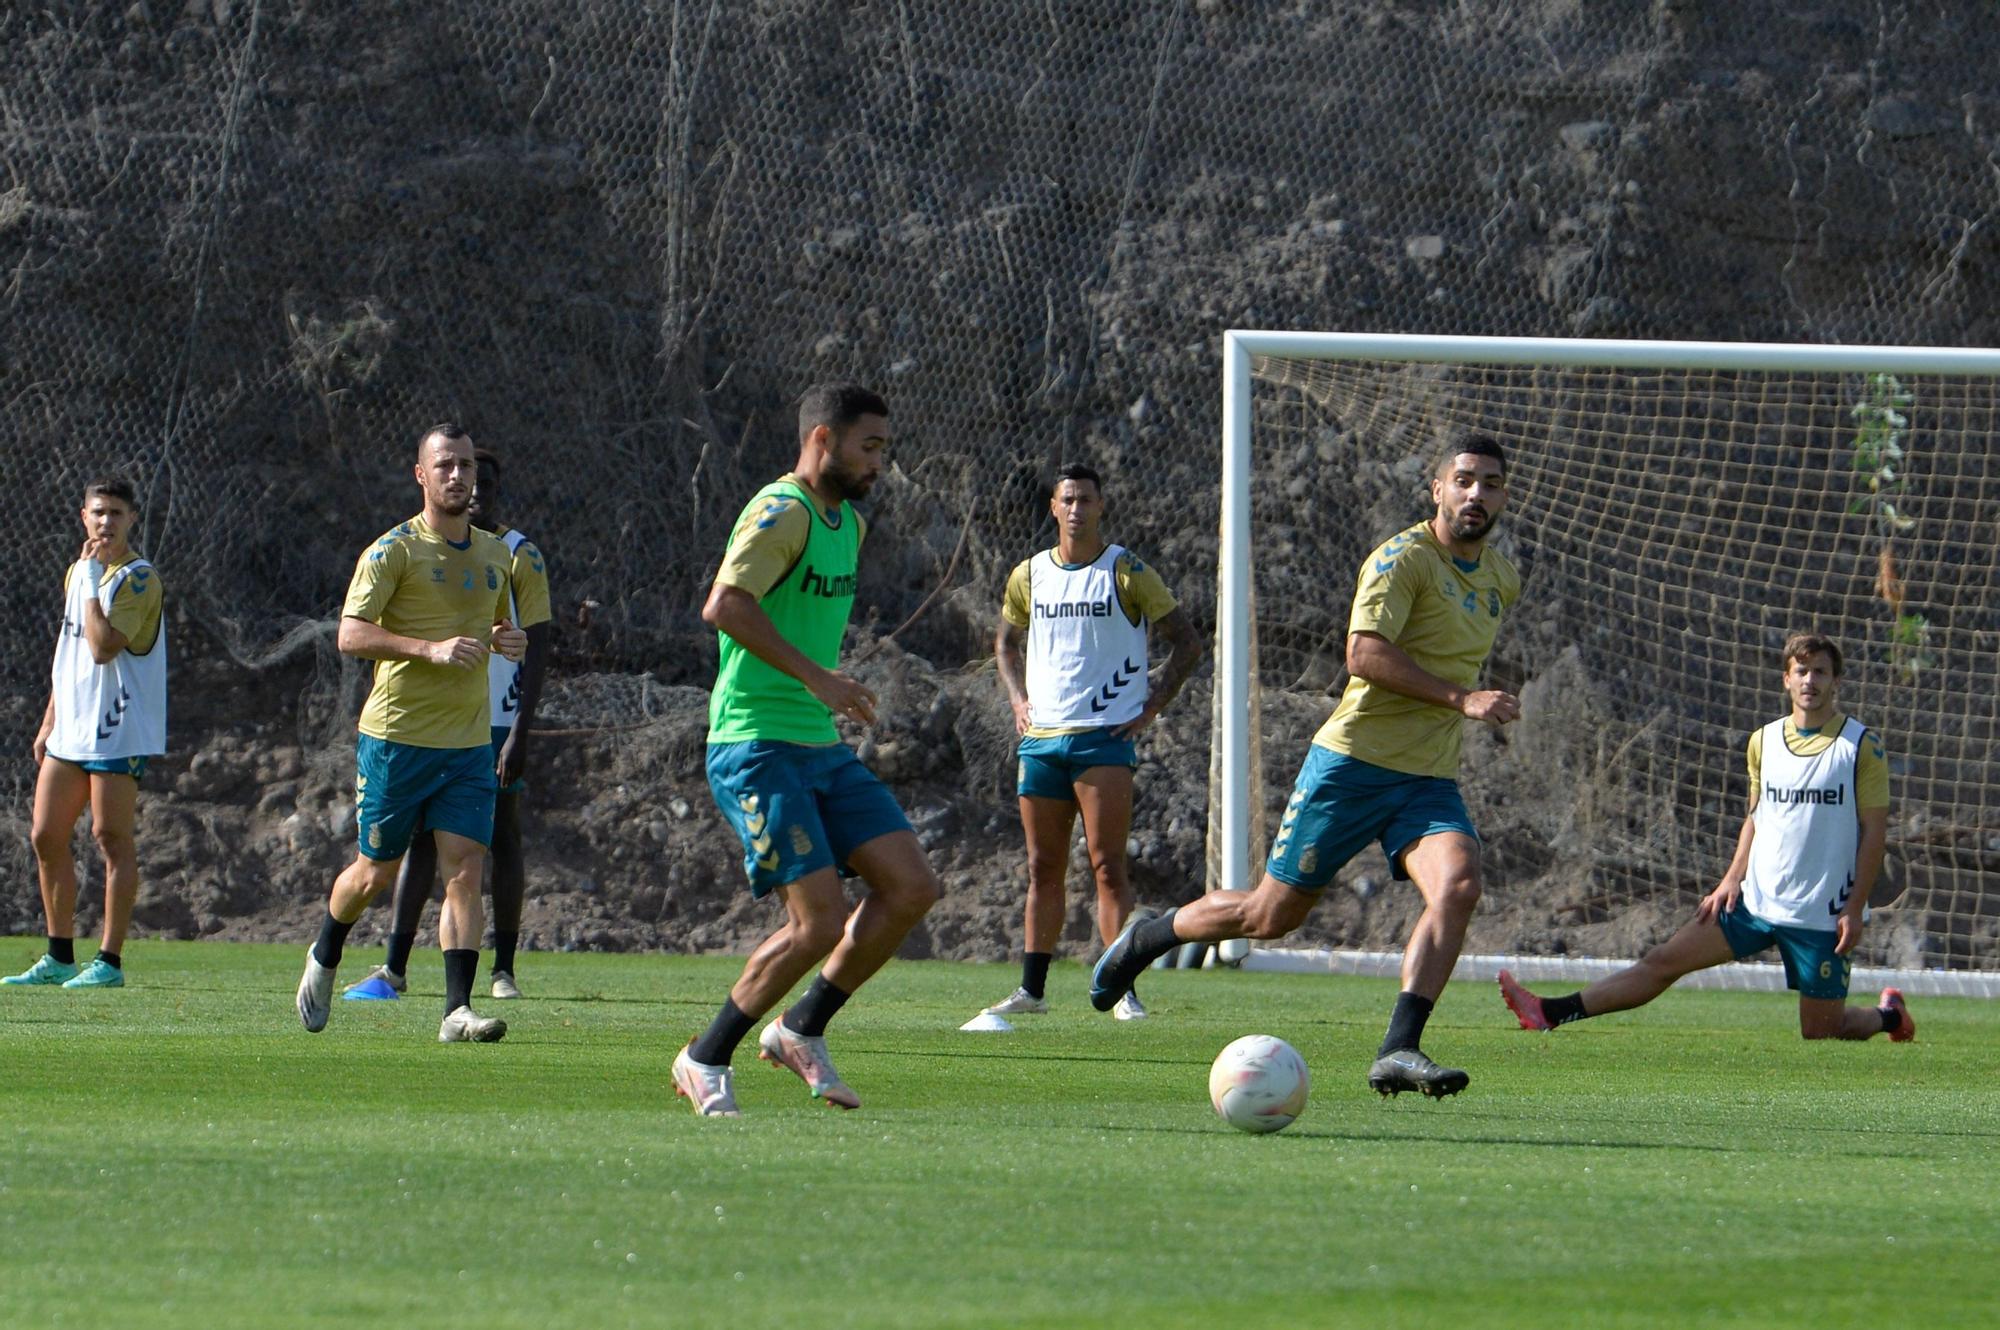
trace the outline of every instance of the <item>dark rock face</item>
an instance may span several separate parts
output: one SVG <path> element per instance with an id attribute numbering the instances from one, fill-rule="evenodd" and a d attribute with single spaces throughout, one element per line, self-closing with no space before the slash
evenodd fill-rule
<path id="1" fill-rule="evenodd" d="M 898 791 L 952 888 L 917 946 L 935 956 L 1000 956 L 1018 945 L 1021 870 L 1006 713 L 985 660 L 1005 570 L 1050 537 L 1040 481 L 1055 460 L 1081 456 L 1111 475 L 1114 534 L 1161 566 L 1199 622 L 1212 622 L 1220 333 L 1230 327 L 1970 345 L 1995 342 L 1993 35 L 1977 5 L 1906 14 L 1840 1 L 1799 10 L 1635 1 L 1270 6 L 992 3 L 880 9 L 817 2 L 582 6 L 548 0 L 288 7 L 203 3 L 33 6 L 0 15 L 11 108 L 0 126 L 0 461 L 16 498 L 0 595 L 0 708 L 23 751 L 43 707 L 57 573 L 78 543 L 69 515 L 88 474 L 119 467 L 139 478 L 147 512 L 137 541 L 160 565 L 171 596 L 175 745 L 142 799 L 143 929 L 186 936 L 300 935 L 349 849 L 351 724 L 366 677 L 327 646 L 355 554 L 417 505 L 407 456 L 425 425 L 452 416 L 508 458 L 506 513 L 550 555 L 561 640 L 533 778 L 531 934 L 540 946 L 738 947 L 773 919 L 747 898 L 700 772 L 701 702 L 715 659 L 697 610 L 740 504 L 793 457 L 788 401 L 812 379 L 853 374 L 889 394 L 899 439 L 896 472 L 877 489 L 852 655 L 896 635 L 860 669 L 894 701 L 862 745 Z M 1132 870 L 1148 903 L 1185 898 L 1201 882 L 1209 723 L 1203 674 L 1146 744 Z M 1408 519 L 1411 481 L 1385 461 L 1361 533 L 1320 530 L 1303 477 L 1350 463 L 1331 445 L 1308 451 L 1263 512 L 1283 564 L 1318 581 L 1273 639 L 1337 643 L 1355 551 Z M 1485 804 L 1499 889 L 1559 874 L 1579 830 Z M 1309 649 L 1269 714 L 1272 797 L 1280 800 L 1340 661 Z M 0 926 L 38 927 L 26 833 L 31 774 L 5 778 Z M 1344 892 L 1315 935 L 1383 942 L 1407 926 L 1409 895 Z M 1065 945 L 1093 947 L 1080 889 Z M 1516 663 L 1536 678 L 1559 658 L 1522 651 Z"/>

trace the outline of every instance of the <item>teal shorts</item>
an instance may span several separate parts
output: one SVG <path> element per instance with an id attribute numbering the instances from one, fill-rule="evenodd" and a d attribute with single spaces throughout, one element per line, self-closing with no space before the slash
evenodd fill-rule
<path id="1" fill-rule="evenodd" d="M 1017 752 L 1017 792 L 1022 796 L 1073 801 L 1076 778 L 1091 768 L 1112 766 L 1134 769 L 1137 765 L 1135 740 L 1116 737 L 1109 728 L 1098 728 L 1071 734 L 1021 739 Z"/>
<path id="2" fill-rule="evenodd" d="M 363 856 L 383 862 L 402 858 L 418 828 L 455 834 L 488 846 L 491 841 L 497 785 L 491 744 L 459 749 L 434 749 L 398 743 L 363 734 L 358 737 L 356 791 L 359 850 Z"/>
<path id="3" fill-rule="evenodd" d="M 1740 907 L 1720 913 L 1716 919 L 1737 960 L 1745 960 L 1775 946 L 1779 949 L 1788 987 L 1806 998 L 1844 1000 L 1848 995 L 1852 964 L 1850 959 L 1835 952 L 1837 932 L 1769 922 Z"/>
<path id="4" fill-rule="evenodd" d="M 1265 868 L 1274 879 L 1304 891 L 1320 892 L 1349 860 L 1371 841 L 1379 841 L 1395 879 L 1410 878 L 1400 859 L 1405 850 L 1427 836 L 1454 832 L 1478 839 L 1455 779 L 1412 775 L 1376 766 L 1313 744 L 1301 768 Z"/>
<path id="5" fill-rule="evenodd" d="M 708 745 L 706 768 L 713 796 L 743 845 L 745 869 L 754 898 L 830 866 L 851 877 L 847 859 L 853 851 L 880 836 L 912 828 L 893 796 L 845 744 L 803 745 L 765 740 Z"/>
<path id="6" fill-rule="evenodd" d="M 129 776 L 136 781 L 144 777 L 148 768 L 149 760 L 147 756 L 121 758 L 82 760 L 56 758 L 87 773 Z"/>

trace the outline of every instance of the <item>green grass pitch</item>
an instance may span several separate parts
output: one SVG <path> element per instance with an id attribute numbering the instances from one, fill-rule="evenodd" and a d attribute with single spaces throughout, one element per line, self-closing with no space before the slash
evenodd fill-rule
<path id="1" fill-rule="evenodd" d="M 1088 1011 L 1080 967 L 1056 967 L 1052 1016 L 1019 1018 L 1011 1036 L 955 1029 L 1016 982 L 1012 967 L 894 963 L 835 1022 L 831 1049 L 865 1106 L 847 1115 L 810 1101 L 795 1078 L 738 1054 L 740 1121 L 697 1121 L 672 1094 L 666 1071 L 675 1048 L 710 1017 L 740 963 L 721 958 L 525 954 L 525 1002 L 477 1004 L 514 1025 L 504 1044 L 438 1046 L 439 963 L 419 954 L 412 997 L 394 1005 L 337 1003 L 326 1034 L 303 1034 L 291 1009 L 299 946 L 138 943 L 128 953 L 133 986 L 120 991 L 0 990 L 0 1317 L 11 1326 L 1059 1326 L 1846 1326 L 1990 1326 L 2000 1289 L 2000 1024 L 1990 1003 L 1917 999 L 1917 1043 L 1803 1044 L 1789 997 L 1672 992 L 1649 1009 L 1541 1036 L 1516 1030 L 1488 983 L 1448 991 L 1425 1045 L 1474 1076 L 1454 1101 L 1378 1100 L 1362 1082 L 1394 990 L 1388 982 L 1225 972 L 1151 974 L 1140 984 L 1154 1019 L 1122 1026 Z M 1225 1041 L 1251 1031 L 1288 1038 L 1312 1066 L 1313 1101 L 1295 1127 L 1272 1138 L 1235 1134 L 1209 1112 L 1205 1070 Z M 38 940 L 0 942 L 7 971 L 32 961 Z M 345 979 L 377 958 L 351 947 Z"/>

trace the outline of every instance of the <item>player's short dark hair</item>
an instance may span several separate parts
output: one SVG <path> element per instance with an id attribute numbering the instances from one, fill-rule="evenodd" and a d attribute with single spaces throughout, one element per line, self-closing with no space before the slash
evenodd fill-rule
<path id="1" fill-rule="evenodd" d="M 1817 654 L 1826 654 L 1830 659 L 1835 677 L 1841 677 L 1843 670 L 1843 658 L 1839 647 L 1830 636 L 1814 631 L 1793 632 L 1785 641 L 1782 658 L 1787 670 L 1793 661 L 1803 662 Z"/>
<path id="2" fill-rule="evenodd" d="M 90 480 L 84 488 L 84 499 L 86 503 L 94 496 L 117 499 L 136 512 L 138 506 L 135 486 L 122 476 L 104 475 Z"/>
<path id="3" fill-rule="evenodd" d="M 450 420 L 442 420 L 430 426 L 420 435 L 418 445 L 418 454 L 421 459 L 423 448 L 431 437 L 441 436 L 449 440 L 470 439 L 469 432 L 462 425 Z"/>
<path id="4" fill-rule="evenodd" d="M 1452 460 L 1461 455 L 1470 455 L 1491 457 L 1498 463 L 1503 478 L 1507 472 L 1507 461 L 1501 443 L 1490 434 L 1472 434 L 1447 443 L 1440 452 L 1433 473 L 1442 476 Z"/>
<path id="5" fill-rule="evenodd" d="M 490 465 L 497 475 L 505 470 L 500 456 L 490 449 L 483 447 L 474 447 L 474 463 Z"/>
<path id="6" fill-rule="evenodd" d="M 885 400 L 871 389 L 852 381 L 837 381 L 813 385 L 800 396 L 798 418 L 799 435 L 801 440 L 816 427 L 824 424 L 838 434 L 865 415 L 889 416 L 889 409 Z"/>
<path id="7" fill-rule="evenodd" d="M 1093 485 L 1101 497 L 1104 489 L 1101 475 L 1093 468 L 1083 463 L 1068 463 L 1057 469 L 1054 480 L 1051 485 L 1051 496 L 1064 481 L 1088 482 Z"/>

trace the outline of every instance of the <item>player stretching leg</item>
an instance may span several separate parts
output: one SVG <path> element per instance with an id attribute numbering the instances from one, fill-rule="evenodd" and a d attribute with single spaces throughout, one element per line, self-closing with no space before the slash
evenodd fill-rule
<path id="1" fill-rule="evenodd" d="M 866 495 L 885 466 L 889 409 L 878 395 L 853 383 L 812 387 L 800 400 L 798 466 L 753 497 L 740 516 L 702 614 L 721 633 L 719 674 L 711 699 L 707 767 L 712 792 L 740 838 L 752 896 L 778 896 L 786 923 L 757 947 L 710 1027 L 679 1052 L 671 1067 L 675 1089 L 702 1116 L 736 1116 L 730 1059 L 746 1034 L 817 962 L 826 962 L 801 999 L 765 1026 L 758 1056 L 798 1074 L 816 1098 L 848 1110 L 860 1100 L 834 1070 L 823 1038 L 827 1024 L 856 990 L 884 964 L 940 895 L 940 885 L 896 801 L 839 738 L 833 717 L 870 725 L 877 700 L 867 688 L 835 667 L 854 595 L 864 523 L 850 502 Z M 850 912 L 839 877 L 843 870 L 859 875 L 869 890 Z"/>
<path id="2" fill-rule="evenodd" d="M 1312 741 L 1258 887 L 1249 893 L 1221 891 L 1128 928 L 1100 959 L 1092 977 L 1092 1005 L 1111 1008 L 1151 960 L 1183 942 L 1280 938 L 1300 925 L 1338 870 L 1371 839 L 1378 839 L 1396 878 L 1414 880 L 1425 904 L 1405 950 L 1400 993 L 1367 1082 L 1384 1095 L 1410 1090 L 1441 1097 L 1466 1088 L 1466 1072 L 1437 1065 L 1419 1049 L 1424 1027 L 1452 971 L 1481 888 L 1479 842 L 1456 783 L 1463 718 L 1500 726 L 1519 718 L 1519 701 L 1508 692 L 1476 688 L 1505 610 L 1519 596 L 1519 575 L 1503 554 L 1485 547 L 1507 499 L 1505 459 L 1498 441 L 1478 435 L 1452 447 L 1440 460 L 1430 481 L 1435 514 L 1384 543 L 1364 561 L 1350 617 L 1346 659 L 1351 676 L 1335 712 Z"/>
<path id="3" fill-rule="evenodd" d="M 134 835 L 137 787 L 151 757 L 165 752 L 167 673 L 162 582 L 151 564 L 131 551 L 128 541 L 137 510 L 135 489 L 124 479 L 99 479 L 86 487 L 80 516 L 88 539 L 66 574 L 64 615 L 52 666 L 50 697 L 32 749 L 38 768 L 31 833 L 46 919 L 47 951 L 28 971 L 0 979 L 7 986 L 58 985 L 73 990 L 124 986 L 123 945 L 137 892 L 138 876 Z M 87 806 L 105 869 L 105 908 L 99 952 L 80 970 L 74 956 L 76 869 L 70 846 L 73 828 Z"/>
<path id="4" fill-rule="evenodd" d="M 552 630 L 546 563 L 536 546 L 500 520 L 501 461 L 493 452 L 475 448 L 477 478 L 467 515 L 474 525 L 498 537 L 511 553 L 509 619 L 526 633 L 528 645 L 520 664 L 494 654 L 487 663 L 493 757 L 498 786 L 490 851 L 495 949 L 490 993 L 496 999 L 520 998 L 514 970 L 525 891 L 525 869 L 521 847 L 521 809 L 529 730 L 538 703 Z M 397 877 L 393 906 L 395 916 L 384 962 L 343 993 L 348 1000 L 395 1000 L 407 987 L 406 973 L 420 918 L 436 877 L 437 859 L 433 840 L 420 834 L 413 839 Z"/>
<path id="5" fill-rule="evenodd" d="M 476 473 L 472 440 L 460 426 L 445 422 L 426 431 L 419 444 L 415 475 L 424 499 L 423 511 L 380 537 L 356 562 L 336 641 L 343 653 L 376 662 L 373 685 L 361 716 L 357 752 L 358 856 L 334 882 L 318 939 L 310 950 L 296 996 L 297 1013 L 308 1032 L 322 1031 L 329 1018 L 335 972 L 347 934 L 370 902 L 394 883 L 401 860 L 420 825 L 434 837 L 447 895 L 439 926 L 446 994 L 440 1042 L 493 1041 L 505 1035 L 505 1023 L 476 1015 L 469 1005 L 483 927 L 479 880 L 493 824 L 495 789 L 486 668 L 489 649 L 519 661 L 527 636 L 506 618 L 510 602 L 509 551 L 503 542 L 471 525 L 468 515 Z"/>
<path id="6" fill-rule="evenodd" d="M 1001 1015 L 1046 1013 L 1045 982 L 1064 919 L 1070 844 L 1079 810 L 1096 883 L 1097 922 L 1102 942 L 1109 944 L 1124 927 L 1135 902 L 1126 871 L 1137 735 L 1169 705 L 1203 654 L 1202 644 L 1157 572 L 1099 534 L 1105 509 L 1100 474 L 1085 465 L 1063 467 L 1049 503 L 1058 525 L 1057 546 L 1020 563 L 1008 579 L 994 652 L 1019 733 L 1018 792 L 1029 867 L 1022 983 L 1012 996 L 984 1010 Z M 1157 692 L 1149 688 L 1146 632 L 1151 625 L 1166 637 L 1170 651 Z M 1127 991 L 1113 1008 L 1118 1020 L 1139 1019 L 1147 1015 L 1135 991 Z"/>
<path id="7" fill-rule="evenodd" d="M 1865 1040 L 1883 1032 L 1898 1043 L 1914 1039 L 1915 1024 L 1898 989 L 1885 988 L 1876 1006 L 1847 1005 L 1852 953 L 1862 938 L 1865 907 L 1883 861 L 1889 806 L 1888 768 L 1881 736 L 1836 709 L 1843 661 L 1838 646 L 1826 636 L 1800 632 L 1785 643 L 1783 685 L 1792 705 L 1789 714 L 1752 732 L 1747 747 L 1750 801 L 1732 860 L 1717 887 L 1696 906 L 1695 917 L 1636 964 L 1564 998 L 1537 998 L 1503 970 L 1498 977 L 1501 995 L 1524 1029 L 1547 1030 L 1585 1018 L 1643 1006 L 1687 974 L 1778 947 L 1789 987 L 1799 992 L 1800 1034 L 1807 1039 Z"/>

